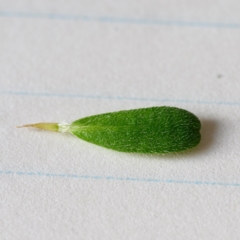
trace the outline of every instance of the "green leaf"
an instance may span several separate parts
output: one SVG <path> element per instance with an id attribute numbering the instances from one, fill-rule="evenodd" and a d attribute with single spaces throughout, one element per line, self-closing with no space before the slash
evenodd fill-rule
<path id="1" fill-rule="evenodd" d="M 191 113 L 185 110 L 173 107 L 154 107 L 130 110 L 95 115 L 77 120 L 72 123 L 67 131 L 88 142 L 96 144 L 103 147 L 123 152 L 148 153 L 172 153 L 182 151 L 196 146 L 200 141 L 201 137 L 200 132 L 201 124 L 198 118 Z"/>

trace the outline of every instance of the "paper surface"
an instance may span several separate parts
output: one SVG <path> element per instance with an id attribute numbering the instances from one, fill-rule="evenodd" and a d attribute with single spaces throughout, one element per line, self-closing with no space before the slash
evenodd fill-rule
<path id="1" fill-rule="evenodd" d="M 240 2 L 236 0 L 224 1 L 178 1 L 132 0 L 115 2 L 109 1 L 23 1 L 3 0 L 0 4 L 0 191 L 0 239 L 145 239 L 240 239 L 240 207 L 240 67 Z M 202 123 L 202 140 L 199 146 L 189 152 L 170 156 L 127 154 L 104 149 L 71 136 L 31 129 L 16 129 L 18 125 L 47 121 L 57 122 L 61 121 L 70 122 L 85 116 L 113 111 L 163 105 L 175 106 L 189 110 L 198 116 Z"/>

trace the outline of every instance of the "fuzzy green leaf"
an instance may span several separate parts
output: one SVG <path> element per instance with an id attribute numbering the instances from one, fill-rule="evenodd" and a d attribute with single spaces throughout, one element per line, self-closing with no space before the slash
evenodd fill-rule
<path id="1" fill-rule="evenodd" d="M 73 122 L 70 126 L 69 132 L 86 141 L 92 143 L 111 149 L 124 152 L 149 153 L 170 153 L 182 151 L 196 146 L 200 141 L 201 137 L 200 132 L 201 124 L 198 118 L 191 113 L 185 110 L 173 107 L 164 107 L 156 107 L 137 109 L 101 114 L 83 118 Z"/>

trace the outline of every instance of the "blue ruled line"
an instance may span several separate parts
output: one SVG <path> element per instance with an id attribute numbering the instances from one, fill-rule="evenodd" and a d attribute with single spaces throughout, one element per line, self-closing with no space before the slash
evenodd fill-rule
<path id="1" fill-rule="evenodd" d="M 156 98 L 148 98 L 134 97 L 114 96 L 93 95 L 74 94 L 60 93 L 56 93 L 38 92 L 40 93 L 32 92 L 27 92 L 15 91 L 17 92 L 11 91 L 0 91 L 0 95 L 16 95 L 25 96 L 46 97 L 56 97 L 75 98 L 94 99 L 113 100 L 117 100 L 122 101 L 120 100 L 131 101 L 142 101 L 157 102 L 166 103 L 170 102 L 177 103 L 196 104 L 215 105 L 223 105 L 236 106 L 240 106 L 240 102 L 235 101 L 231 102 L 223 101 L 213 101 L 199 100 L 179 99 Z"/>
<path id="2" fill-rule="evenodd" d="M 167 26 L 190 27 L 213 28 L 223 28 L 236 29 L 240 29 L 240 23 L 227 23 L 215 22 L 181 21 L 162 20 L 158 19 L 143 19 L 127 18 L 123 18 L 104 16 L 99 16 L 99 17 L 79 15 L 73 15 L 46 13 L 15 12 L 7 11 L 0 11 L 0 17 L 19 18 L 29 18 L 57 20 L 67 20 L 82 21 L 108 23 L 117 23 L 128 24 L 151 25 L 160 25 Z"/>
<path id="3" fill-rule="evenodd" d="M 240 187 L 240 183 L 235 183 L 219 182 L 199 181 L 193 181 L 166 179 L 161 179 L 141 178 L 122 177 L 106 176 L 96 176 L 86 175 L 66 174 L 45 173 L 41 172 L 27 172 L 15 171 L 17 172 L 11 171 L 0 171 L 0 175 L 6 175 L 27 176 L 34 176 L 45 177 L 66 178 L 84 179 L 99 180 L 122 181 L 138 182 L 161 183 L 181 184 L 190 185 L 204 185 L 217 186 L 221 186 Z"/>

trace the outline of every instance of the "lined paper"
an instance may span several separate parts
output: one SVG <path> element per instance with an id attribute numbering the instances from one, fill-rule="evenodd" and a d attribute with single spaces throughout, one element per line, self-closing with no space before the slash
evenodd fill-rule
<path id="1" fill-rule="evenodd" d="M 0 3 L 0 168 L 0 216 L 0 239 L 167 239 L 239 239 L 240 209 L 239 199 L 240 195 L 239 133 L 240 123 L 240 50 L 240 4 L 237 0 L 223 1 L 154 1 L 136 0 L 118 2 L 106 1 L 17 1 L 7 0 Z M 199 146 L 187 152 L 170 155 L 148 155 L 120 153 L 85 142 L 73 136 L 30 129 L 16 129 L 18 125 L 39 122 L 71 122 L 82 117 L 119 110 L 163 105 L 180 107 L 193 112 L 202 122 L 202 140 Z"/>

